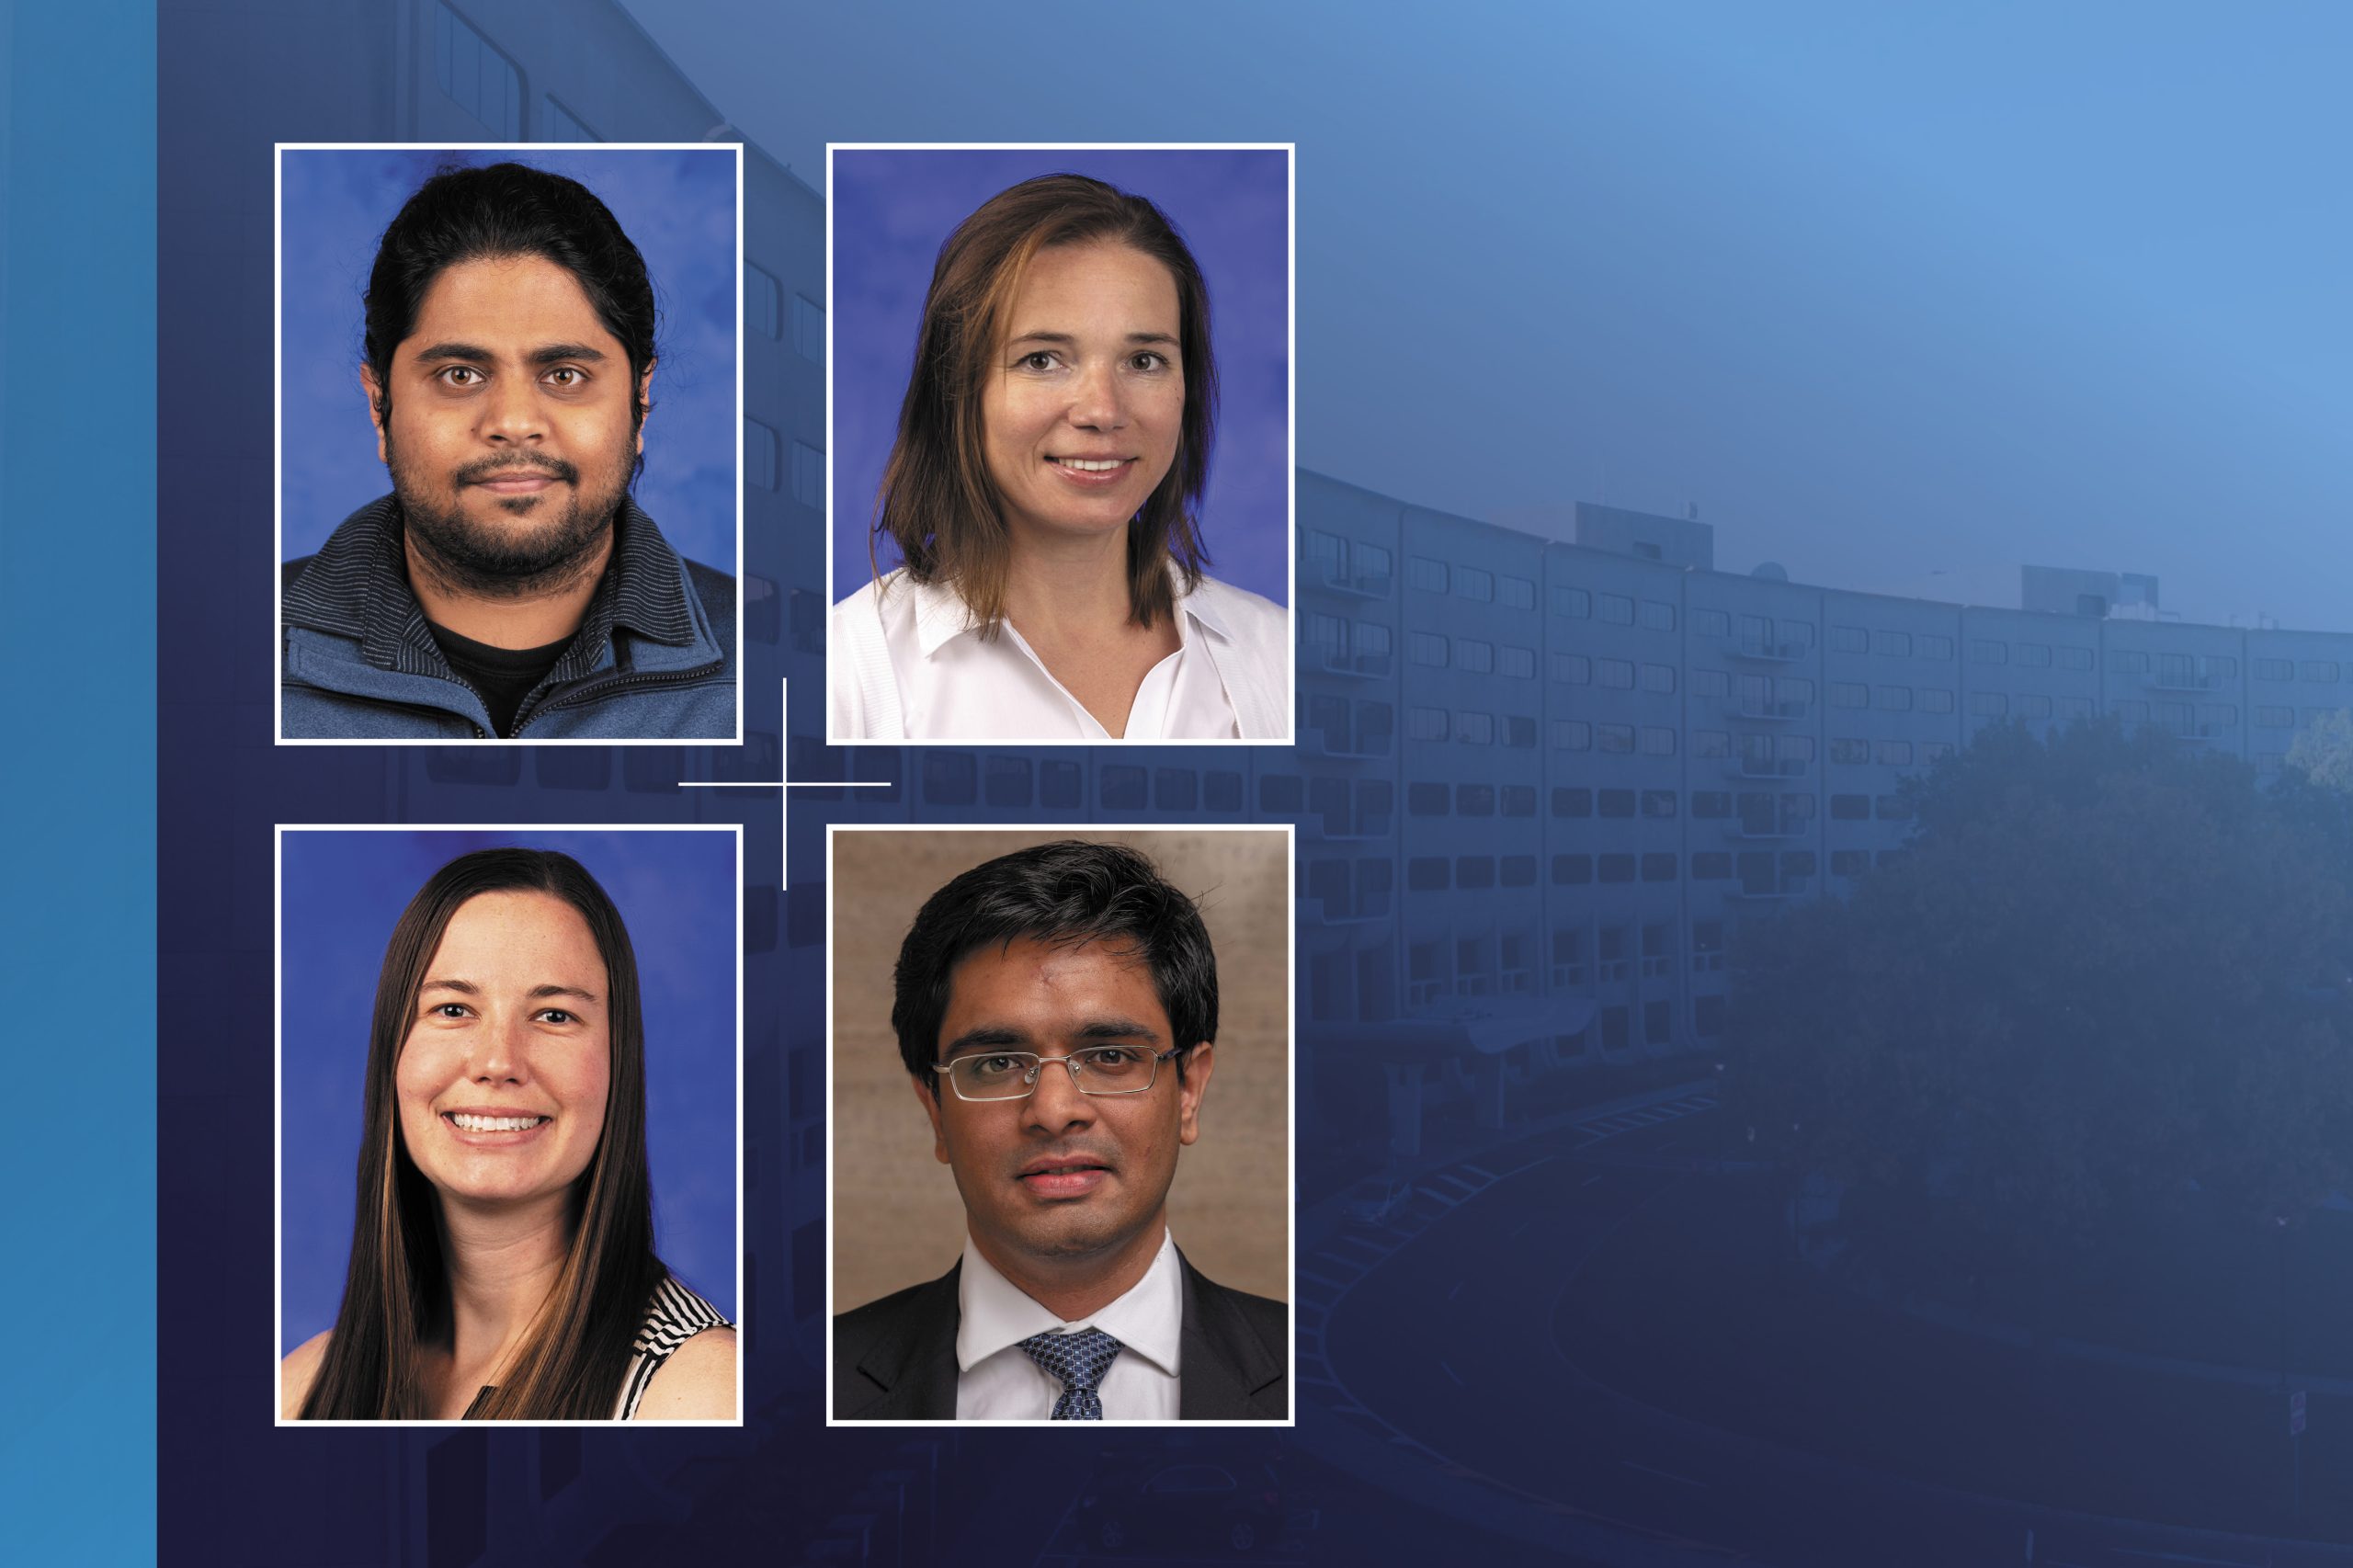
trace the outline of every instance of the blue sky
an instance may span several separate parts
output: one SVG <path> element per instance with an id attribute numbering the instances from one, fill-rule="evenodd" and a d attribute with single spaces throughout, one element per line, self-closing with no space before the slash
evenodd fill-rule
<path id="1" fill-rule="evenodd" d="M 2353 8 L 2309 5 L 2236 11 L 2143 6 L 1698 5 L 1602 7 L 1198 6 L 1179 13 L 1039 4 L 1019 13 L 934 5 L 781 9 L 752 0 L 637 0 L 647 29 L 732 120 L 821 189 L 829 140 L 1293 140 L 1299 142 L 1299 460 L 1309 468 L 1437 507 L 1526 523 L 1582 498 L 1700 517 L 1717 526 L 1721 566 L 1781 561 L 1798 579 L 1860 587 L 2018 561 L 2158 573 L 2168 606 L 2204 619 L 2264 610 L 2288 624 L 2347 629 L 2348 267 L 2353 249 L 2343 150 L 2353 145 Z"/>

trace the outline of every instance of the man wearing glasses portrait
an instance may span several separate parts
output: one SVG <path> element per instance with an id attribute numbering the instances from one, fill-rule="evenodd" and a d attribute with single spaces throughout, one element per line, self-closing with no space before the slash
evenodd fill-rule
<path id="1" fill-rule="evenodd" d="M 1139 852 L 1118 845 L 1062 840 L 999 857 L 956 877 L 925 903 L 899 949 L 892 1020 L 904 1066 L 965 1207 L 966 1238 L 961 1260 L 944 1275 L 842 1314 L 834 1321 L 834 1416 L 845 1420 L 1281 1420 L 1288 1417 L 1287 1308 L 1206 1279 L 1175 1246 L 1165 1214 L 1180 1148 L 1195 1142 L 1213 1065 L 1218 1013 L 1217 962 L 1197 907 Z"/>

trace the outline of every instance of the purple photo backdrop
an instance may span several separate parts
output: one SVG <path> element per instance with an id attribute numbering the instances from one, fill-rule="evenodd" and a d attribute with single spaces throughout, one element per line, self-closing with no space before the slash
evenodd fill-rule
<path id="1" fill-rule="evenodd" d="M 1203 269 L 1211 299 L 1212 336 L 1221 383 L 1221 414 L 1202 520 L 1213 575 L 1287 605 L 1290 553 L 1290 153 L 1278 150 L 843 150 L 832 153 L 832 596 L 845 597 L 870 579 L 868 544 L 874 496 L 892 442 L 930 275 L 940 246 L 958 223 L 995 194 L 1024 179 L 1060 171 L 1086 175 L 1150 199 L 1176 223 Z M 887 551 L 879 557 L 885 571 L 897 562 Z"/>
<path id="2" fill-rule="evenodd" d="M 657 1247 L 673 1270 L 732 1316 L 736 1301 L 736 835 L 727 831 L 417 831 L 290 830 L 281 836 L 281 1355 L 334 1324 L 350 1243 L 370 1007 L 386 943 L 403 908 L 433 872 L 460 855 L 488 846 L 517 846 L 561 851 L 582 862 L 619 907 L 638 959 L 645 1024 L 649 1150 L 654 1195 Z"/>
<path id="3" fill-rule="evenodd" d="M 381 232 L 418 185 L 443 165 L 516 161 L 578 180 L 601 198 L 643 256 L 657 296 L 657 361 L 645 434 L 645 464 L 633 494 L 681 555 L 735 572 L 737 163 L 732 148 L 448 150 L 365 147 L 289 151 L 280 155 L 281 488 L 284 560 L 313 553 L 346 516 L 390 489 L 359 386 L 365 290 Z"/>

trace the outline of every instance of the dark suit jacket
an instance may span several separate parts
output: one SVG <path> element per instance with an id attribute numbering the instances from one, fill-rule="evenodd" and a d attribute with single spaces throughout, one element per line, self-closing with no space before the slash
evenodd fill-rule
<path id="1" fill-rule="evenodd" d="M 953 1420 L 956 1415 L 960 1262 L 945 1275 L 842 1314 L 834 1320 L 834 1415 L 838 1420 Z M 1288 1418 L 1288 1312 L 1282 1303 L 1219 1286 L 1195 1269 L 1179 1253 L 1184 1295 L 1180 1344 L 1179 1418 L 1188 1420 L 1282 1420 Z"/>

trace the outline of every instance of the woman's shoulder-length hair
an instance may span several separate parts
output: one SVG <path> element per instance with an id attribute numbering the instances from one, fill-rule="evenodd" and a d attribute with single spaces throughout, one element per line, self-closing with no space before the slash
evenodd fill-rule
<path id="1" fill-rule="evenodd" d="M 426 1417 L 420 1375 L 420 1346 L 449 1330 L 451 1306 L 435 1192 L 406 1150 L 400 1129 L 395 1072 L 426 975 L 452 916 L 468 901 L 489 892 L 529 891 L 557 896 L 581 913 L 603 958 L 608 982 L 609 1086 L 604 1124 L 589 1165 L 574 1185 L 571 1244 L 562 1274 L 499 1384 L 466 1413 L 470 1418 L 599 1419 L 611 1416 L 648 1301 L 667 1271 L 655 1255 L 646 1143 L 642 1014 L 637 966 L 627 928 L 610 897 L 579 862 L 557 851 L 510 847 L 480 850 L 455 858 L 428 880 L 404 908 L 387 944 L 371 1017 L 354 1231 L 343 1299 L 321 1366 L 300 1412 L 302 1419 L 418 1419 Z"/>
<path id="2" fill-rule="evenodd" d="M 1130 523 L 1128 562 L 1131 617 L 1144 627 L 1174 610 L 1171 563 L 1189 594 L 1208 560 L 1198 522 L 1214 438 L 1217 391 L 1207 287 L 1199 265 L 1174 224 L 1152 201 L 1088 176 L 1057 173 L 1024 181 L 993 197 L 961 223 L 940 249 L 927 292 L 915 359 L 877 503 L 873 540 L 891 538 L 915 582 L 951 584 L 989 635 L 1003 619 L 1009 538 L 1001 499 L 987 465 L 981 395 L 1029 263 L 1047 247 L 1093 243 L 1123 244 L 1164 264 L 1178 294 L 1185 397 L 1177 450 L 1169 471 Z"/>

